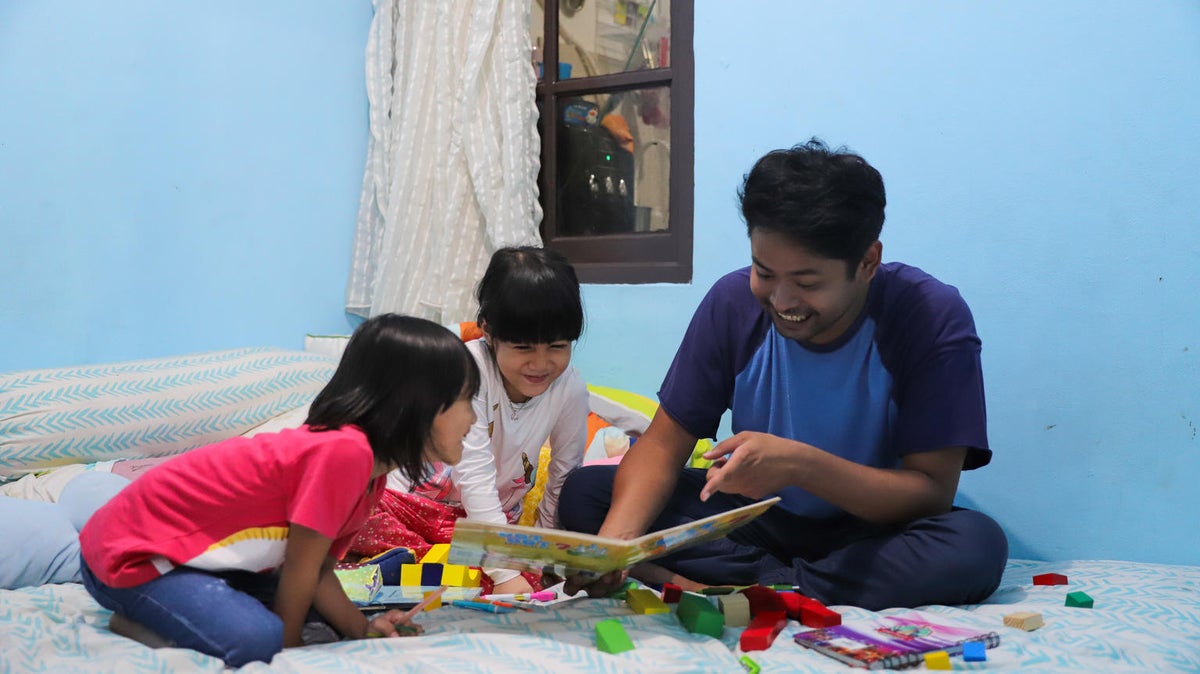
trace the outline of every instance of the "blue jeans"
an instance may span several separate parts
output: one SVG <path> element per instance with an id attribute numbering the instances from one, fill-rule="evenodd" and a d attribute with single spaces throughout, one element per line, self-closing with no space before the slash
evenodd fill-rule
<path id="1" fill-rule="evenodd" d="M 155 579 L 131 588 L 112 588 L 100 582 L 85 562 L 81 562 L 81 574 L 85 588 L 103 606 L 150 629 L 177 647 L 187 648 L 220 658 L 230 667 L 238 667 L 254 661 L 269 662 L 283 647 L 283 621 L 267 607 L 273 600 L 277 584 L 276 575 L 241 571 L 210 573 L 181 566 Z"/>
<path id="2" fill-rule="evenodd" d="M 962 508 L 897 527 L 881 527 L 850 516 L 837 519 L 815 519 L 796 515 L 776 506 L 723 539 L 700 544 L 653 561 L 690 580 L 706 584 L 795 584 L 802 593 L 829 605 L 852 605 L 874 610 L 935 604 L 957 605 L 981 602 L 997 589 L 1008 558 L 1007 539 L 998 524 L 984 514 Z M 563 528 L 595 534 L 603 522 L 611 502 L 616 465 L 582 467 L 569 475 L 560 493 L 559 516 Z M 656 531 L 752 503 L 753 499 L 719 492 L 703 503 L 698 495 L 705 482 L 705 470 L 684 469 L 668 502 L 649 530 Z"/>

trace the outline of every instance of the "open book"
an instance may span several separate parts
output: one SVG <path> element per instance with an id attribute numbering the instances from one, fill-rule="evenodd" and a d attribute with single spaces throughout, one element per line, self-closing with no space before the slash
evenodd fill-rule
<path id="1" fill-rule="evenodd" d="M 599 574 L 628 568 L 640 562 L 650 560 L 695 544 L 720 538 L 757 517 L 781 499 L 775 497 L 763 501 L 629 540 L 614 539 L 561 530 L 486 523 L 463 519 L 456 523 L 448 559 L 451 564 L 541 572 L 548 569 L 561 576 L 583 571 Z"/>
<path id="2" fill-rule="evenodd" d="M 961 653 L 963 644 L 971 641 L 983 642 L 988 649 L 997 646 L 1000 641 L 999 635 L 991 631 L 945 625 L 929 621 L 922 613 L 913 611 L 903 614 L 876 618 L 796 633 L 793 639 L 799 644 L 852 666 L 870 669 L 894 669 L 920 664 L 926 653 L 945 651 L 950 655 Z"/>

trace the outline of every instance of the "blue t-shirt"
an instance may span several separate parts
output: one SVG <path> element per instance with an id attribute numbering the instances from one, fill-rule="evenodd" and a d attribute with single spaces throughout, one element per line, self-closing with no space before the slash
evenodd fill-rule
<path id="1" fill-rule="evenodd" d="M 990 462 L 979 340 L 970 310 L 956 289 L 916 268 L 898 263 L 882 264 L 871 282 L 866 306 L 854 325 L 833 344 L 807 346 L 778 334 L 768 313 L 750 291 L 749 267 L 729 273 L 716 282 L 697 309 L 658 394 L 664 411 L 695 437 L 714 437 L 725 409 L 732 410 L 732 431 L 759 431 L 804 442 L 857 463 L 882 468 L 896 468 L 905 454 L 961 446 L 969 448 L 963 469 L 977 468 Z M 814 518 L 841 515 L 841 510 L 795 486 L 781 490 L 782 508 Z"/>

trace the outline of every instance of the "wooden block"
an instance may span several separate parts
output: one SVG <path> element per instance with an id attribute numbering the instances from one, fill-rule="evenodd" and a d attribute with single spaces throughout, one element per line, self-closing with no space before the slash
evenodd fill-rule
<path id="1" fill-rule="evenodd" d="M 605 653 L 616 654 L 632 650 L 636 648 L 621 623 L 614 619 L 609 619 L 598 622 L 595 627 L 595 636 L 597 648 Z"/>
<path id="2" fill-rule="evenodd" d="M 784 604 L 787 616 L 790 619 L 800 620 L 801 614 L 801 610 L 804 605 L 813 604 L 817 606 L 824 606 L 815 600 L 793 591 L 776 592 Z"/>
<path id="3" fill-rule="evenodd" d="M 749 600 L 741 593 L 718 596 L 718 606 L 724 617 L 725 624 L 731 627 L 743 627 L 749 625 L 751 620 Z"/>
<path id="4" fill-rule="evenodd" d="M 421 564 L 430 563 L 448 564 L 449 544 L 434 544 L 421 560 Z"/>
<path id="5" fill-rule="evenodd" d="M 971 641 L 963 644 L 962 656 L 965 662 L 983 662 L 987 660 L 986 653 L 986 646 L 984 642 L 980 641 Z"/>
<path id="6" fill-rule="evenodd" d="M 405 564 L 401 565 L 400 586 L 419 586 L 423 585 L 422 580 L 422 565 L 418 564 Z"/>
<path id="7" fill-rule="evenodd" d="M 1034 586 L 1041 585 L 1045 586 L 1064 585 L 1068 585 L 1068 579 L 1065 575 L 1054 573 L 1045 573 L 1032 576 Z"/>
<path id="8" fill-rule="evenodd" d="M 740 649 L 745 652 L 763 650 L 768 649 L 786 624 L 786 617 L 781 617 L 778 612 L 767 611 L 754 617 L 750 624 L 742 633 L 739 640 Z"/>
<path id="9" fill-rule="evenodd" d="M 1088 608 L 1093 608 L 1094 600 L 1088 595 L 1080 590 L 1066 594 L 1065 606 L 1069 607 Z"/>
<path id="10" fill-rule="evenodd" d="M 425 606 L 423 610 L 428 611 L 434 610 L 442 607 L 442 601 L 439 593 L 438 597 Z M 428 591 L 423 593 L 423 599 L 427 599 L 437 591 Z"/>
<path id="11" fill-rule="evenodd" d="M 421 567 L 421 585 L 428 586 L 439 586 L 443 584 L 442 582 L 443 564 L 423 564 L 418 565 Z"/>
<path id="12" fill-rule="evenodd" d="M 681 623 L 689 632 L 703 634 L 720 639 L 723 633 L 724 623 L 724 617 L 705 596 L 688 592 L 684 592 L 681 596 L 677 612 L 677 616 Z"/>
<path id="13" fill-rule="evenodd" d="M 474 587 L 468 584 L 469 580 L 468 576 L 470 568 L 462 565 L 442 564 L 441 581 L 436 584 L 457 587 Z"/>
<path id="14" fill-rule="evenodd" d="M 1040 613 L 1024 611 L 1005 615 L 1003 619 L 1005 625 L 1027 631 L 1032 631 L 1044 625 L 1043 617 Z"/>
<path id="15" fill-rule="evenodd" d="M 670 612 L 669 608 L 652 590 L 641 588 L 630 588 L 626 594 L 626 601 L 629 606 L 635 613 L 647 615 L 660 614 L 665 614 Z"/>
<path id="16" fill-rule="evenodd" d="M 938 651 L 925 654 L 924 658 L 927 670 L 952 670 L 949 655 L 946 651 Z"/>
<path id="17" fill-rule="evenodd" d="M 816 602 L 812 602 L 801 606 L 800 623 L 808 627 L 817 628 L 823 628 L 838 625 L 842 622 L 841 615 Z"/>
<path id="18" fill-rule="evenodd" d="M 468 567 L 465 576 L 463 587 L 467 587 L 472 588 L 481 586 L 482 570 L 476 567 Z"/>
<path id="19" fill-rule="evenodd" d="M 666 603 L 678 603 L 682 593 L 682 590 L 680 586 L 670 583 L 663 584 L 662 599 Z"/>
<path id="20" fill-rule="evenodd" d="M 784 602 L 775 591 L 763 586 L 750 586 L 741 591 L 749 599 L 751 617 L 755 618 L 764 613 L 775 614 L 786 619 L 786 606 Z"/>

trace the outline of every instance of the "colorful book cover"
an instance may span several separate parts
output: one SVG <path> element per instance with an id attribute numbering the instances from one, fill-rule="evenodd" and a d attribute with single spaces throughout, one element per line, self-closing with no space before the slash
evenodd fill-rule
<path id="1" fill-rule="evenodd" d="M 511 525 L 501 525 L 464 520 L 457 521 L 451 543 L 448 563 L 491 568 L 504 568 L 540 572 L 548 569 L 561 576 L 577 572 L 605 573 L 626 568 L 692 545 L 720 538 L 757 517 L 781 499 L 775 497 L 760 502 L 629 540 L 614 539 L 568 531 Z"/>
<path id="2" fill-rule="evenodd" d="M 996 632 L 947 625 L 930 621 L 918 611 L 795 633 L 794 640 L 799 644 L 852 666 L 870 669 L 899 668 L 916 665 L 923 662 L 923 654 L 942 651 L 954 656 L 962 651 L 962 644 L 974 641 L 983 642 L 988 649 L 999 645 L 1000 637 Z"/>

